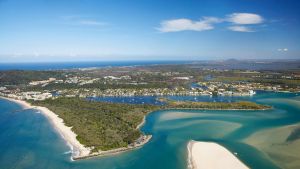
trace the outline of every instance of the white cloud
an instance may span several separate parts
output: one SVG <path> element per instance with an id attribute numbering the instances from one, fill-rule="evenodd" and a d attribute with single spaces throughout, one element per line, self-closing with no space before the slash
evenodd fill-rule
<path id="1" fill-rule="evenodd" d="M 228 15 L 227 14 L 224 18 L 210 17 L 203 17 L 202 19 L 196 20 L 192 20 L 184 18 L 179 19 L 167 20 L 161 22 L 159 28 L 155 28 L 161 32 L 169 32 L 190 31 L 202 31 L 214 29 L 214 25 L 217 23 L 221 23 L 223 22 L 229 24 L 228 30 L 240 32 L 255 32 L 254 28 L 263 23 L 265 19 L 261 16 L 257 14 L 251 13 L 233 13 Z M 250 27 L 246 25 L 251 25 L 251 27 Z"/>
<path id="2" fill-rule="evenodd" d="M 101 22 L 94 20 L 80 20 L 79 19 L 78 24 L 82 25 L 95 26 L 103 26 L 107 24 L 108 23 L 102 22 Z"/>
<path id="3" fill-rule="evenodd" d="M 239 32 L 254 32 L 251 28 L 244 26 L 232 26 L 227 28 L 230 29 L 228 30 Z"/>
<path id="4" fill-rule="evenodd" d="M 279 52 L 287 52 L 289 50 L 286 48 L 281 48 L 277 49 Z"/>
<path id="5" fill-rule="evenodd" d="M 239 25 L 248 24 L 258 24 L 263 23 L 264 19 L 260 15 L 251 13 L 234 13 L 227 16 L 227 21 L 230 22 L 231 22 L 235 24 L 241 24 Z"/>
<path id="6" fill-rule="evenodd" d="M 161 22 L 161 26 L 158 28 L 156 29 L 159 30 L 161 32 L 171 32 L 188 31 L 186 30 L 193 31 L 202 31 L 214 29 L 214 28 L 213 24 L 221 22 L 222 21 L 218 18 L 214 17 L 202 17 L 204 18 L 197 21 L 195 21 L 188 19 L 184 18 L 180 19 L 168 20 Z"/>

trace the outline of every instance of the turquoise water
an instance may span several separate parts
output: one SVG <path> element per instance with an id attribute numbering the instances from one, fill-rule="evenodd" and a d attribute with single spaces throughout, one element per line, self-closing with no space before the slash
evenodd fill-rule
<path id="1" fill-rule="evenodd" d="M 28 110 L 20 111 L 21 107 L 11 102 L 1 99 L 0 100 L 0 168 L 11 169 L 25 168 L 32 169 L 48 168 L 53 169 L 103 169 L 126 168 L 135 169 L 147 168 L 151 169 L 155 168 L 160 169 L 173 168 L 184 169 L 187 165 L 187 151 L 186 146 L 188 141 L 192 139 L 202 141 L 214 141 L 224 146 L 233 152 L 237 152 L 239 159 L 252 168 L 280 168 L 265 155 L 266 154 L 253 147 L 245 144 L 242 140 L 254 133 L 263 129 L 294 124 L 300 122 L 300 98 L 298 94 L 284 93 L 260 92 L 252 97 L 244 97 L 243 100 L 249 100 L 274 106 L 273 110 L 259 111 L 214 111 L 178 110 L 174 111 L 167 110 L 154 112 L 148 115 L 146 119 L 146 124 L 142 127 L 142 131 L 153 136 L 150 142 L 138 149 L 112 156 L 100 157 L 78 161 L 70 161 L 70 155 L 69 148 L 62 139 L 53 129 L 45 117 L 33 110 Z M 239 100 L 239 98 L 222 98 L 227 99 Z M 199 100 L 204 100 L 200 96 Z"/>

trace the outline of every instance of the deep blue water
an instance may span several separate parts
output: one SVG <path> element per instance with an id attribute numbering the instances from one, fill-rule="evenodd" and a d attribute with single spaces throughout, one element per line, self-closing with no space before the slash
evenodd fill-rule
<path id="1" fill-rule="evenodd" d="M 190 63 L 193 61 L 94 61 L 92 62 L 56 62 L 30 63 L 0 63 L 0 70 L 49 70 L 68 69 L 79 68 L 104 67 L 128 66 L 148 65 L 163 64 L 177 64 Z"/>
<path id="2" fill-rule="evenodd" d="M 218 111 L 196 110 L 168 110 L 152 112 L 146 118 L 146 123 L 141 129 L 144 133 L 153 135 L 152 140 L 141 148 L 116 155 L 104 157 L 100 157 L 78 161 L 70 161 L 69 149 L 61 137 L 57 134 L 48 121 L 42 114 L 38 113 L 34 110 L 21 110 L 21 107 L 11 102 L 1 99 L 0 100 L 0 168 L 9 169 L 34 169 L 47 168 L 51 169 L 55 168 L 60 169 L 112 169 L 116 168 L 137 169 L 151 169 L 155 168 L 160 169 L 184 169 L 187 165 L 187 151 L 186 146 L 188 141 L 192 139 L 202 141 L 214 141 L 224 146 L 233 152 L 238 152 L 238 158 L 250 167 L 256 169 L 272 169 L 279 168 L 277 164 L 268 157 L 265 152 L 261 151 L 255 147 L 246 144 L 243 140 L 252 134 L 267 128 L 279 127 L 299 123 L 300 121 L 300 94 L 287 93 L 259 92 L 258 94 L 252 97 L 223 97 L 222 101 L 233 100 L 249 100 L 273 106 L 273 109 L 264 111 Z M 196 100 L 206 101 L 211 101 L 212 97 L 200 96 Z M 115 98 L 107 98 L 107 100 L 118 102 L 125 99 Z M 150 103 L 156 99 L 148 97 L 143 100 Z M 172 99 L 194 99 L 194 97 L 177 97 Z M 134 98 L 140 103 L 141 99 Z M 126 102 L 131 100 L 127 98 Z M 286 159 L 291 161 L 294 159 Z"/>

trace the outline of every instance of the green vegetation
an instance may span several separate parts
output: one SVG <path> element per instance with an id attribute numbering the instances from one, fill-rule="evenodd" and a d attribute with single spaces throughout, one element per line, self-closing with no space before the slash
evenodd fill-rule
<path id="1" fill-rule="evenodd" d="M 112 89 L 139 89 L 156 88 L 160 88 L 167 87 L 169 86 L 165 83 L 156 83 L 138 84 L 126 84 L 108 83 L 104 83 L 96 82 L 96 83 L 80 85 L 76 84 L 60 83 L 53 83 L 49 84 L 42 88 L 40 86 L 36 86 L 28 87 L 27 88 L 28 91 L 47 90 L 54 90 L 73 89 L 97 89 L 101 90 Z"/>
<path id="2" fill-rule="evenodd" d="M 243 77 L 239 76 L 233 77 L 226 77 L 220 76 L 215 78 L 211 81 L 222 82 L 234 82 L 247 81 L 251 81 L 251 78 Z"/>
<path id="3" fill-rule="evenodd" d="M 76 98 L 69 98 L 61 97 L 56 99 L 49 99 L 42 101 L 30 101 L 33 105 L 46 107 L 57 114 L 63 119 L 67 126 L 72 126 L 72 130 L 78 135 L 77 138 L 81 143 L 89 147 L 95 147 L 94 151 L 101 150 L 108 150 L 116 148 L 124 147 L 138 139 L 142 132 L 135 128 L 139 125 L 146 114 L 152 111 L 160 109 L 182 109 L 180 108 L 189 109 L 244 109 L 262 109 L 269 108 L 268 106 L 260 105 L 250 102 L 221 103 L 203 102 L 182 102 L 172 101 L 162 98 L 159 99 L 168 103 L 164 106 L 145 105 L 113 103 L 89 101 L 84 99 Z"/>
<path id="4" fill-rule="evenodd" d="M 38 106 L 42 106 L 46 107 L 57 114 L 63 119 L 67 126 L 73 126 L 72 129 L 77 135 L 77 139 L 83 144 L 89 147 L 94 146 L 95 150 L 107 150 L 126 146 L 136 140 L 141 135 L 140 131 L 136 128 L 143 118 L 147 113 L 156 109 L 157 107 L 150 105 L 144 105 L 122 104 L 114 103 L 94 102 L 76 98 L 59 98 L 57 99 L 50 99 L 42 101 L 34 101 L 33 104 Z"/>
<path id="5" fill-rule="evenodd" d="M 91 90 L 124 89 L 133 89 L 137 90 L 144 89 L 151 89 L 166 88 L 171 90 L 181 88 L 189 89 L 191 83 L 204 82 L 219 82 L 223 84 L 237 84 L 241 83 L 242 85 L 255 83 L 259 83 L 261 87 L 256 84 L 253 85 L 256 90 L 267 90 L 290 91 L 299 91 L 300 75 L 299 69 L 289 70 L 279 70 L 273 71 L 267 70 L 253 71 L 245 69 L 246 70 L 236 70 L 232 69 L 226 70 L 210 68 L 211 66 L 214 67 L 223 66 L 227 63 L 198 63 L 194 64 L 154 65 L 149 66 L 131 67 L 119 67 L 95 69 L 78 69 L 64 70 L 42 71 L 20 70 L 0 71 L 0 86 L 4 86 L 10 89 L 19 89 L 22 91 L 42 91 L 46 90 L 50 91 L 63 90 L 87 89 Z M 61 82 L 53 82 L 43 85 L 37 85 L 33 86 L 28 84 L 32 81 L 48 80 L 50 78 L 55 78 Z M 82 81 L 98 78 L 92 83 L 80 84 L 80 82 L 66 82 L 66 80 L 75 77 Z M 131 77 L 128 79 L 117 79 L 104 78 L 108 76 L 113 76 L 118 78 L 124 76 Z M 176 77 L 189 77 L 189 79 L 183 80 L 176 79 Z M 271 87 L 275 87 L 275 89 L 271 89 Z"/>
<path id="6" fill-rule="evenodd" d="M 51 78 L 58 78 L 62 79 L 66 78 L 64 76 L 65 73 L 62 71 L 38 71 L 20 70 L 14 70 L 10 71 L 0 71 L 0 85 L 14 85 L 27 84 L 32 81 L 45 80 Z"/>
<path id="7" fill-rule="evenodd" d="M 280 85 L 284 87 L 286 86 L 296 88 L 298 85 L 299 87 L 300 81 L 299 79 L 292 79 L 294 80 L 290 79 L 256 79 L 254 80 L 253 81 L 265 84 L 267 84 Z"/>
<path id="8" fill-rule="evenodd" d="M 169 100 L 164 98 L 160 98 L 159 100 L 167 103 L 167 106 L 166 104 L 165 108 L 170 109 L 181 109 L 179 108 L 188 109 L 208 109 L 215 110 L 219 109 L 226 110 L 237 109 L 244 110 L 242 109 L 249 110 L 259 110 L 272 108 L 269 106 L 263 105 L 252 102 L 245 101 L 233 102 L 229 103 L 223 102 L 201 102 L 181 101 L 177 101 Z"/>

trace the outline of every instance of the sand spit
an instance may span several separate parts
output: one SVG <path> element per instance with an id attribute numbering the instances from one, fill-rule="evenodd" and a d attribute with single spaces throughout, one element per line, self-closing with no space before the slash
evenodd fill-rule
<path id="1" fill-rule="evenodd" d="M 204 142 L 190 141 L 187 146 L 188 150 L 188 168 L 193 169 L 248 169 L 248 167 L 244 164 L 235 156 L 229 151 L 227 149 L 216 143 L 210 142 Z"/>

